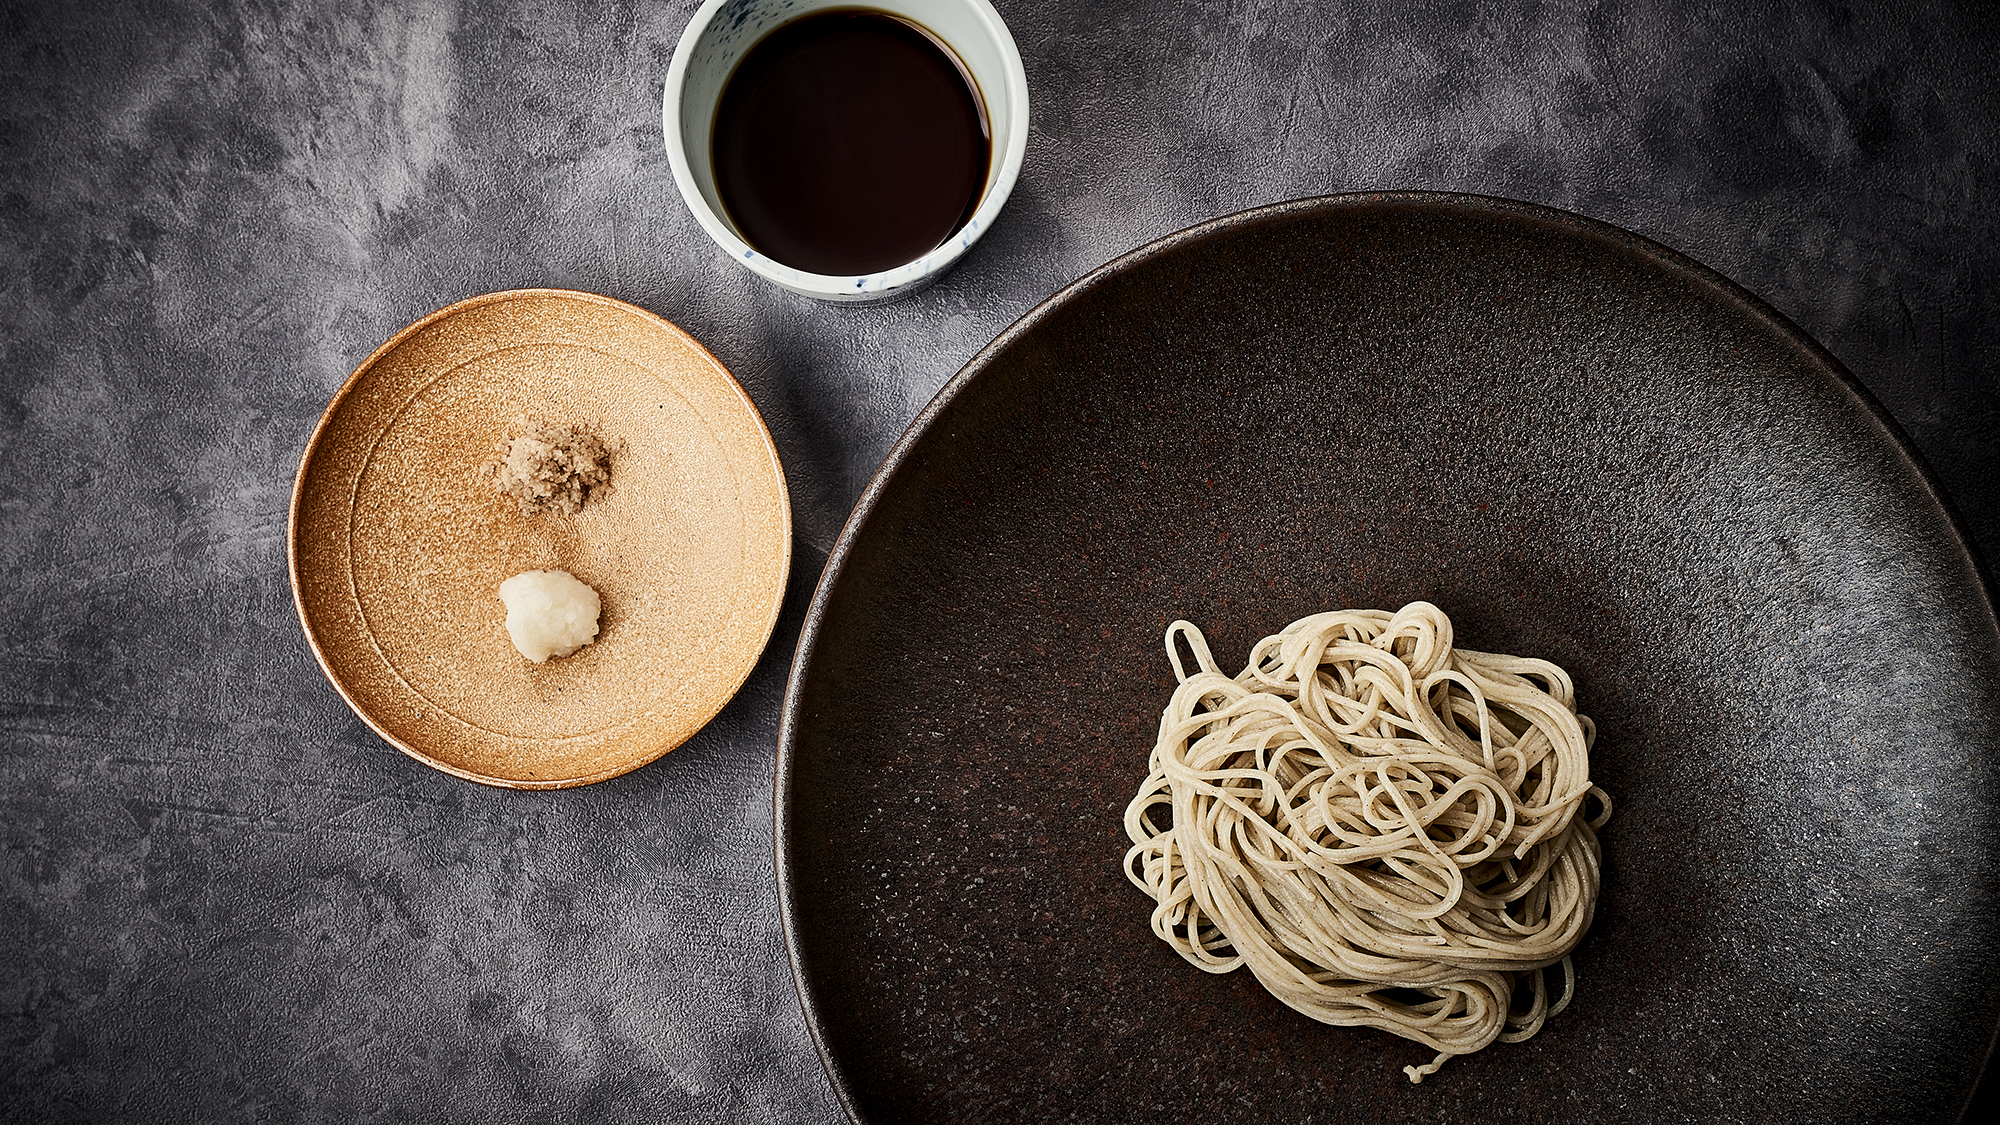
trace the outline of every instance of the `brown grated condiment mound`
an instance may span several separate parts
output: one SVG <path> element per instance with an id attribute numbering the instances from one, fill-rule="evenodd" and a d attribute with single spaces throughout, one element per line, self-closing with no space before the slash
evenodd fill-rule
<path id="1" fill-rule="evenodd" d="M 556 511 L 574 516 L 591 498 L 609 492 L 611 447 L 589 427 L 574 425 L 562 426 L 521 416 L 511 422 L 507 435 L 497 442 L 492 455 L 480 466 L 480 474 L 493 480 L 496 491 L 515 498 L 524 516 Z"/>

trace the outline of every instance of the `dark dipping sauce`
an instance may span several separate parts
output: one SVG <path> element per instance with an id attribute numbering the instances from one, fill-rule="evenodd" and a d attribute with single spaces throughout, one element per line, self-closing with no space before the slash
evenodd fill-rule
<path id="1" fill-rule="evenodd" d="M 750 246 L 778 262 L 815 274 L 849 275 L 873 273 L 913 261 L 938 246 L 970 218 L 979 202 L 992 152 L 987 117 L 972 80 L 952 53 L 922 28 L 881 12 L 837 8 L 804 16 L 773 29 L 744 55 L 724 87 L 716 113 L 712 151 L 717 188 L 729 216 Z"/>

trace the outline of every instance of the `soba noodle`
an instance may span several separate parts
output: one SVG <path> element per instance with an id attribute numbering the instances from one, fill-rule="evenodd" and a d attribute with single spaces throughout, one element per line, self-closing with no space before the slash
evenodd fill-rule
<path id="1" fill-rule="evenodd" d="M 1347 611 L 1308 616 L 1254 645 L 1245 672 L 1232 679 L 1219 671 L 1199 629 L 1183 620 L 1168 627 L 1165 643 L 1180 684 L 1163 714 L 1148 777 L 1126 811 L 1128 877 L 1155 900 L 1152 930 L 1190 963 L 1215 974 L 1246 966 L 1282 1002 L 1324 1023 L 1376 1027 L 1434 1048 L 1433 1062 L 1403 1069 L 1417 1083 L 1452 1056 L 1530 1037 L 1568 1004 L 1576 982 L 1569 955 L 1591 922 L 1598 893 L 1600 852 L 1595 830 L 1610 817 L 1610 799 L 1589 781 L 1588 756 L 1595 726 L 1576 711 L 1570 677 L 1550 662 L 1455 649 L 1450 620 L 1435 606 L 1417 601 L 1397 612 Z M 1552 1000 L 1543 970 L 1562 966 L 1562 993 Z M 1185 640 L 1197 665 L 1188 673 L 1175 639 Z"/>

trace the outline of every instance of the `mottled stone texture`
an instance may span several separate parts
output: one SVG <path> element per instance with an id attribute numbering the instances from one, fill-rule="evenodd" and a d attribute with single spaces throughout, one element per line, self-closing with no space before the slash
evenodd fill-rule
<path id="1" fill-rule="evenodd" d="M 2000 19 L 1990 5 L 1292 3 L 1001 3 L 1027 63 L 1035 120 L 1021 182 L 1000 224 L 937 286 L 885 308 L 821 307 L 768 288 L 714 252 L 674 194 L 659 134 L 660 81 L 693 3 L 14 3 L 0 15 L 0 886 L 0 1118 L 27 1120 L 834 1121 L 841 1115 L 805 1032 L 780 939 L 771 861 L 772 764 L 783 678 L 816 572 L 873 469 L 923 404 L 982 344 L 1055 289 L 1117 253 L 1211 216 L 1290 197 L 1385 187 L 1478 191 L 1564 207 L 1635 230 L 1705 262 L 1776 306 L 1835 353 L 1909 433 L 1989 558 L 2000 548 L 2000 96 Z M 352 366 L 401 326 L 456 299 L 518 285 L 579 287 L 642 305 L 686 327 L 736 372 L 767 418 L 789 471 L 798 537 L 792 595 L 771 650 L 739 699 L 696 740 L 638 774 L 571 793 L 495 793 L 430 771 L 377 741 L 324 682 L 302 641 L 285 581 L 283 527 L 291 476 L 313 421 Z M 1949 809 L 1910 807 L 1913 832 L 1950 836 Z"/>

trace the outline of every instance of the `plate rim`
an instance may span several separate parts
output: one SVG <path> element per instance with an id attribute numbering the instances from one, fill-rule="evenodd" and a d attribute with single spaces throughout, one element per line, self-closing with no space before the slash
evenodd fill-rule
<path id="1" fill-rule="evenodd" d="M 1149 260 L 1232 230 L 1316 212 L 1422 207 L 1558 227 L 1574 235 L 1609 242 L 1728 300 L 1834 377 L 1865 411 L 1944 515 L 1953 540 L 1966 557 L 1988 631 L 2000 639 L 1994 577 L 1957 508 L 1913 442 L 1876 397 L 1831 352 L 1775 308 L 1730 278 L 1665 244 L 1609 222 L 1543 204 L 1476 193 L 1422 190 L 1385 190 L 1327 194 L 1265 204 L 1228 213 L 1153 239 L 1092 269 L 1028 310 L 977 352 L 935 394 L 905 428 L 860 495 L 827 557 L 802 622 L 781 706 L 773 789 L 773 851 L 779 915 L 792 980 L 813 1045 L 843 1111 L 856 1125 L 868 1125 L 849 1077 L 835 1064 L 812 986 L 802 964 L 800 917 L 790 856 L 794 844 L 792 788 L 805 669 L 813 657 L 832 589 L 853 552 L 853 546 L 896 475 L 945 410 L 1008 347 L 1068 303 Z M 1992 1077 L 1994 1055 L 2000 1051 L 2000 1025 L 1987 1040 L 1979 1072 L 1960 1109 L 1960 1120 Z"/>
<path id="2" fill-rule="evenodd" d="M 422 764 L 461 779 L 501 789 L 538 790 L 574 788 L 621 776 L 649 765 L 694 737 L 737 695 L 768 649 L 790 585 L 794 533 L 789 486 L 784 467 L 767 423 L 734 373 L 686 330 L 650 310 L 600 294 L 554 287 L 532 287 L 489 292 L 451 303 L 403 327 L 358 364 L 328 401 L 302 450 L 293 481 L 286 521 L 287 572 L 294 607 L 303 633 L 318 666 L 351 711 L 388 744 Z M 781 522 L 777 591 L 763 625 L 757 653 L 703 724 L 680 742 L 663 745 L 651 753 L 590 774 L 550 779 L 502 778 L 459 767 L 432 756 L 391 733 L 374 718 L 337 673 L 313 627 L 304 596 L 299 551 L 301 507 L 312 462 L 341 407 L 374 367 L 410 338 L 439 323 L 478 308 L 532 299 L 579 301 L 635 315 L 675 337 L 708 362 L 734 392 L 754 422 L 775 477 Z"/>

